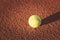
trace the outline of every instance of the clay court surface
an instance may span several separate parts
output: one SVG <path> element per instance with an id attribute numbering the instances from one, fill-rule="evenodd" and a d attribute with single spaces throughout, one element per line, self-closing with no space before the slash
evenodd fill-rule
<path id="1" fill-rule="evenodd" d="M 0 40 L 60 40 L 60 0 L 0 0 Z M 39 15 L 41 17 L 42 21 L 41 27 L 40 25 L 38 28 L 34 29 L 30 27 L 28 23 L 28 18 L 32 15 Z"/>

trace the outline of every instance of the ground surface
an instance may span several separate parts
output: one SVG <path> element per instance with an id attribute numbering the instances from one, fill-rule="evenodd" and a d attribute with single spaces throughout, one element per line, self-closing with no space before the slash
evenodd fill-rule
<path id="1" fill-rule="evenodd" d="M 60 40 L 60 0 L 0 0 L 0 40 Z M 42 18 L 43 22 L 42 20 L 42 25 L 35 29 L 31 28 L 28 24 L 28 19 L 31 15 L 35 14 L 33 15 L 38 15 Z"/>

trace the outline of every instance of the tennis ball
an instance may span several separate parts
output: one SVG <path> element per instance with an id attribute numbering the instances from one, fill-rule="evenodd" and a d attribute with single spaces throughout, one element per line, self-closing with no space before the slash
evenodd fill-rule
<path id="1" fill-rule="evenodd" d="M 41 26 L 41 18 L 37 15 L 33 15 L 29 17 L 28 21 L 29 25 L 33 28 L 37 28 L 40 24 Z"/>

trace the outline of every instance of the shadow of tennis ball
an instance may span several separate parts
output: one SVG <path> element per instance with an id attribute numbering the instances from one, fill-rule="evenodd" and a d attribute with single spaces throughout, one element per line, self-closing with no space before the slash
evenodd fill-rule
<path id="1" fill-rule="evenodd" d="M 37 15 L 33 15 L 31 16 L 30 16 L 28 20 L 28 24 L 33 28 L 35 28 L 39 27 L 40 24 L 41 26 L 41 18 Z"/>

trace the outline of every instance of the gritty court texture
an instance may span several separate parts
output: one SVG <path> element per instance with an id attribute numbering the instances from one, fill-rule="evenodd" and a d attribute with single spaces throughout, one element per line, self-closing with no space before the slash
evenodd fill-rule
<path id="1" fill-rule="evenodd" d="M 0 0 L 0 40 L 60 40 L 60 0 Z M 35 29 L 30 27 L 28 23 L 28 18 L 32 15 L 37 15 L 41 17 L 42 21 L 41 27 L 40 25 L 39 27 Z"/>

